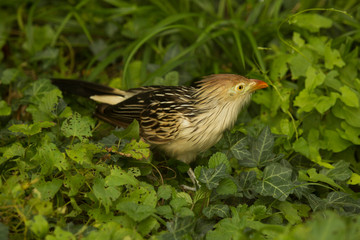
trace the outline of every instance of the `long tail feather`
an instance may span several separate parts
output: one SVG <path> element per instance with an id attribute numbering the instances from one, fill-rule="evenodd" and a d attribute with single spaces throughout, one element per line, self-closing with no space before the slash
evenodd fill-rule
<path id="1" fill-rule="evenodd" d="M 118 89 L 113 88 L 106 86 L 98 84 L 80 80 L 77 80 L 63 79 L 54 78 L 50 80 L 53 82 L 51 83 L 55 85 L 62 91 L 81 96 L 86 97 L 90 97 L 96 95 L 113 95 L 120 96 L 124 97 L 124 92 Z"/>

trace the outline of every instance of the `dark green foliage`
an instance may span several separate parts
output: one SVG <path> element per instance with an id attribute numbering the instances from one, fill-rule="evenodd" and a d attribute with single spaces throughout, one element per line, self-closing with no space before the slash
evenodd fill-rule
<path id="1" fill-rule="evenodd" d="M 58 1 L 1 1 L 0 13 L 0 239 L 174 239 L 360 239 L 360 199 L 358 194 L 360 181 L 360 109 L 359 48 L 360 5 L 357 0 L 341 1 L 249 1 L 178 1 L 156 0 Z M 135 121 L 126 129 L 114 128 L 92 117 L 95 107 L 89 100 L 66 95 L 50 84 L 49 77 L 79 78 L 123 89 L 148 85 L 168 85 L 191 84 L 200 77 L 215 73 L 236 73 L 264 80 L 271 86 L 255 93 L 248 108 L 243 110 L 237 122 L 212 149 L 198 156 L 194 171 L 201 186 L 196 192 L 186 191 L 181 186 L 192 184 L 185 173 L 189 166 L 172 160 L 153 149 L 139 137 L 139 124 Z"/>

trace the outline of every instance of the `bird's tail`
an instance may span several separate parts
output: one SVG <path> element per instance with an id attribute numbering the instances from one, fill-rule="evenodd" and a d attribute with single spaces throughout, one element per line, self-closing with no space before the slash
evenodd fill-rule
<path id="1" fill-rule="evenodd" d="M 99 95 L 99 96 L 103 95 L 107 95 L 118 96 L 124 97 L 126 94 L 124 91 L 106 86 L 81 80 L 74 80 L 66 79 L 52 78 L 51 80 L 54 85 L 58 87 L 61 91 L 89 98 L 93 96 Z"/>
<path id="2" fill-rule="evenodd" d="M 52 83 L 58 87 L 61 91 L 89 98 L 97 102 L 106 104 L 111 105 L 115 105 L 121 102 L 134 94 L 128 93 L 119 89 L 113 88 L 106 86 L 98 84 L 80 80 L 75 80 L 63 79 L 51 78 Z"/>

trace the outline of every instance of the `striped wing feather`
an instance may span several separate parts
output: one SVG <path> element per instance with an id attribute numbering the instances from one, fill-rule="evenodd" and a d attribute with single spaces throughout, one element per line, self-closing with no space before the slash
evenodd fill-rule
<path id="1" fill-rule="evenodd" d="M 97 116 L 103 120 L 115 125 L 126 127 L 135 119 L 139 122 L 141 134 L 147 141 L 153 144 L 162 144 L 175 139 L 178 133 L 182 120 L 193 113 L 194 109 L 191 108 L 194 97 L 193 99 L 194 88 L 190 87 L 156 87 L 144 91 L 144 89 L 133 96 L 115 105 L 99 104 Z"/>

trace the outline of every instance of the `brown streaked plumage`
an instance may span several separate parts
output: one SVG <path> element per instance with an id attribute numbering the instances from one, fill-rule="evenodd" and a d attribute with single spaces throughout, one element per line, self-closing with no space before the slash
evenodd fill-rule
<path id="1" fill-rule="evenodd" d="M 126 127 L 135 119 L 140 123 L 140 135 L 149 143 L 163 150 L 166 154 L 186 163 L 189 163 L 195 159 L 197 154 L 206 150 L 212 146 L 221 138 L 224 131 L 233 126 L 241 109 L 249 101 L 253 91 L 268 86 L 265 82 L 253 79 L 248 79 L 242 76 L 233 74 L 213 74 L 200 81 L 198 87 L 176 86 L 151 86 L 132 89 L 125 91 L 77 80 L 54 79 L 51 81 L 61 89 L 76 94 L 87 97 L 100 103 L 97 109 L 96 116 L 105 121 L 118 126 Z"/>

